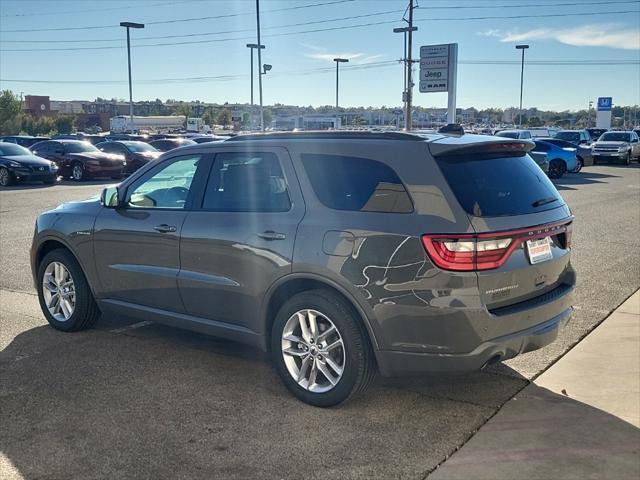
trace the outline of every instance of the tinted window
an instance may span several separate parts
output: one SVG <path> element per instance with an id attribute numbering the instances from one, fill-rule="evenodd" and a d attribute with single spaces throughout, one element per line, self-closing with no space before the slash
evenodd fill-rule
<path id="1" fill-rule="evenodd" d="M 599 140 L 602 141 L 609 141 L 630 142 L 630 134 L 625 132 L 607 132 L 602 135 Z"/>
<path id="2" fill-rule="evenodd" d="M 64 151 L 67 153 L 76 153 L 91 152 L 95 152 L 100 151 L 96 147 L 91 144 L 87 142 L 73 142 L 69 143 L 64 143 Z"/>
<path id="3" fill-rule="evenodd" d="M 245 152 L 241 153 L 223 153 L 216 155 L 205 192 L 202 207 L 208 210 L 238 212 L 282 212 L 287 211 L 291 208 L 291 204 L 287 189 L 287 185 L 277 156 L 273 153 Z"/>
<path id="4" fill-rule="evenodd" d="M 502 132 L 498 132 L 496 135 L 500 137 L 506 138 L 517 139 L 519 138 L 519 133 L 517 132 L 508 132 L 504 131 Z"/>
<path id="5" fill-rule="evenodd" d="M 408 213 L 413 211 L 413 206 L 407 191 L 396 173 L 388 166 L 380 162 L 365 158 L 319 154 L 302 154 L 302 161 L 315 193 L 319 200 L 326 206 L 333 209 L 393 213 Z"/>
<path id="6" fill-rule="evenodd" d="M 575 143 L 579 142 L 581 137 L 579 132 L 559 132 L 556 136 L 555 138 L 565 140 L 571 142 L 575 142 Z"/>
<path id="7" fill-rule="evenodd" d="M 31 152 L 27 149 L 19 145 L 14 144 L 10 143 L 0 142 L 0 155 L 6 156 L 19 155 L 31 155 Z"/>
<path id="8" fill-rule="evenodd" d="M 528 155 L 517 157 L 481 159 L 453 157 L 436 159 L 448 183 L 461 205 L 467 213 L 480 217 L 488 217 L 525 214 L 552 209 L 565 203 L 547 176 Z"/>
<path id="9" fill-rule="evenodd" d="M 185 208 L 188 193 L 200 159 L 200 155 L 190 155 L 192 156 L 179 157 L 135 186 L 128 200 L 128 206 L 142 208 L 165 208 L 180 209 Z"/>

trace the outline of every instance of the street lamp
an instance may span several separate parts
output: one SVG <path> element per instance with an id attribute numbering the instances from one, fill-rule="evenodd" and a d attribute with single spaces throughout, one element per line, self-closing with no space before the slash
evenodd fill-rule
<path id="1" fill-rule="evenodd" d="M 406 109 L 406 105 L 408 92 L 407 79 L 407 64 L 408 66 L 407 57 L 407 34 L 409 31 L 413 32 L 418 30 L 418 27 L 413 26 L 411 27 L 404 27 L 394 28 L 393 31 L 395 33 L 404 33 L 404 55 L 402 60 L 403 62 L 403 70 L 404 76 L 403 85 L 403 89 L 402 98 L 405 111 Z M 405 130 L 406 128 L 406 114 L 405 116 Z"/>
<path id="2" fill-rule="evenodd" d="M 349 61 L 348 59 L 342 58 L 334 58 L 333 61 L 336 62 L 336 114 L 337 114 L 339 102 L 338 100 L 339 98 L 339 64 L 342 63 L 348 63 Z"/>
<path id="3" fill-rule="evenodd" d="M 131 22 L 120 22 L 120 26 L 126 28 L 127 36 L 127 44 L 128 66 L 128 72 L 130 104 L 130 128 L 132 134 L 133 132 L 133 110 L 132 89 L 131 66 L 130 43 L 130 28 L 139 29 L 144 28 L 144 24 Z"/>
<path id="4" fill-rule="evenodd" d="M 524 64 L 525 50 L 529 48 L 529 45 L 523 44 L 519 45 L 516 45 L 515 48 L 522 51 L 521 73 L 520 98 L 520 104 L 519 113 L 520 111 L 519 120 L 519 127 L 523 126 L 522 125 L 522 109 L 523 87 L 523 78 Z"/>
<path id="5" fill-rule="evenodd" d="M 264 49 L 265 47 L 264 45 L 252 44 L 246 44 L 246 48 L 250 48 L 251 53 L 250 57 L 251 61 L 251 66 L 250 70 L 251 74 L 251 104 L 253 107 L 254 103 L 254 83 L 253 85 L 254 77 L 254 66 L 253 53 L 254 49 Z"/>

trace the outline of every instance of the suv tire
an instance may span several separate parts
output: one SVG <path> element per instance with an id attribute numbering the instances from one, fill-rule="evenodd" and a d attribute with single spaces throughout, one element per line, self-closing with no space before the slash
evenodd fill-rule
<path id="1" fill-rule="evenodd" d="M 345 401 L 355 395 L 364 392 L 376 374 L 376 366 L 373 354 L 365 328 L 348 303 L 341 297 L 327 290 L 311 290 L 294 295 L 280 309 L 274 321 L 271 334 L 271 354 L 277 370 L 286 387 L 298 398 L 304 402 L 319 407 L 330 407 Z M 300 328 L 303 323 L 306 327 L 306 333 Z M 341 367 L 341 373 L 333 367 Z M 322 372 L 328 372 L 332 380 Z M 291 337 L 294 341 L 286 340 Z"/>
<path id="2" fill-rule="evenodd" d="M 80 265 L 71 253 L 64 249 L 55 249 L 47 254 L 39 264 L 37 274 L 37 284 L 38 296 L 41 308 L 49 324 L 55 329 L 67 332 L 77 331 L 90 328 L 98 318 L 100 313 Z"/>

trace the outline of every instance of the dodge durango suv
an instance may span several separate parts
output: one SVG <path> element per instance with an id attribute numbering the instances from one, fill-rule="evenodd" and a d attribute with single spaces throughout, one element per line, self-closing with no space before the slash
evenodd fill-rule
<path id="1" fill-rule="evenodd" d="M 90 327 L 102 312 L 168 324 L 240 342 L 268 351 L 285 386 L 300 399 L 315 406 L 333 406 L 364 390 L 378 371 L 384 376 L 473 370 L 550 344 L 570 318 L 576 276 L 570 260 L 573 215 L 554 186 L 528 154 L 534 145 L 531 141 L 486 136 L 345 131 L 281 133 L 238 136 L 228 141 L 181 147 L 144 166 L 120 185 L 105 188 L 99 198 L 64 204 L 38 217 L 31 251 L 32 270 L 43 314 L 54 329 L 76 331 Z"/>

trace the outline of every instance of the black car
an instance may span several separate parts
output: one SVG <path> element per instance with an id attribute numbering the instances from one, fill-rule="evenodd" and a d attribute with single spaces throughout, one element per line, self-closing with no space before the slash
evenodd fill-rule
<path id="1" fill-rule="evenodd" d="M 106 153 L 99 150 L 93 145 L 85 141 L 61 139 L 41 142 L 33 145 L 30 149 L 34 154 L 53 161 L 58 165 L 60 176 L 71 177 L 78 182 L 91 177 L 110 177 L 116 179 L 120 179 L 126 166 L 125 156 Z"/>
<path id="2" fill-rule="evenodd" d="M 195 141 L 183 138 L 167 138 L 163 139 L 155 140 L 149 142 L 149 144 L 158 150 L 162 152 L 170 151 L 176 148 L 185 146 L 190 145 L 194 145 L 198 144 Z"/>
<path id="3" fill-rule="evenodd" d="M 0 141 L 3 142 L 13 143 L 19 145 L 23 147 L 28 148 L 36 143 L 50 139 L 48 137 L 40 136 L 14 135 L 12 136 L 4 136 L 0 137 Z"/>
<path id="4" fill-rule="evenodd" d="M 58 170 L 58 166 L 53 162 L 37 156 L 33 155 L 29 150 L 22 146 L 6 142 L 0 142 L 0 186 L 5 187 L 10 185 L 17 181 L 38 181 L 48 184 L 53 184 L 57 178 Z"/>
<path id="5" fill-rule="evenodd" d="M 118 154 L 124 156 L 126 163 L 124 173 L 128 175 L 134 172 L 149 162 L 158 158 L 162 154 L 156 148 L 144 142 L 138 141 L 106 141 L 96 145 L 96 148 L 107 153 Z"/>

